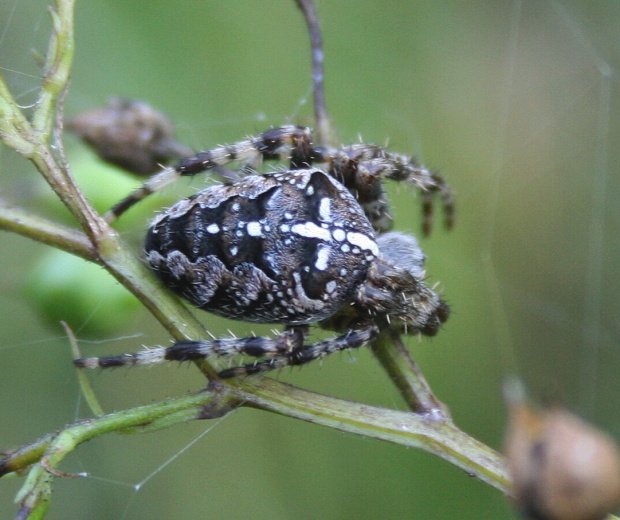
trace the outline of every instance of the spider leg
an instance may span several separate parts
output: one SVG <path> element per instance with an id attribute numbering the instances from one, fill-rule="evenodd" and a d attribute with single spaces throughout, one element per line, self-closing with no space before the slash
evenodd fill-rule
<path id="1" fill-rule="evenodd" d="M 160 347 L 148 349 L 135 353 L 109 357 L 98 357 L 76 359 L 72 362 L 77 368 L 106 368 L 126 366 L 149 365 L 161 363 L 169 360 L 182 362 L 220 356 L 230 356 L 238 354 L 243 354 L 255 357 L 270 357 L 286 355 L 302 345 L 308 330 L 304 325 L 299 327 L 291 327 L 275 338 L 254 337 L 240 338 L 228 338 L 209 340 L 187 341 L 181 341 L 170 347 Z"/>
<path id="2" fill-rule="evenodd" d="M 289 366 L 301 365 L 324 357 L 335 352 L 359 348 L 374 340 L 379 335 L 379 328 L 374 324 L 369 322 L 350 330 L 340 336 L 324 340 L 308 345 L 300 345 L 285 353 L 276 355 L 269 359 L 239 367 L 235 367 L 224 370 L 219 373 L 220 378 L 228 378 L 252 375 Z"/>
<path id="3" fill-rule="evenodd" d="M 298 169 L 308 167 L 315 161 L 321 161 L 324 153 L 312 147 L 312 136 L 309 128 L 301 126 L 287 125 L 265 131 L 256 137 L 244 140 L 231 145 L 217 147 L 209 151 L 203 152 L 183 160 L 173 168 L 167 168 L 156 174 L 125 198 L 111 208 L 104 217 L 108 222 L 112 222 L 130 208 L 148 196 L 175 182 L 180 176 L 191 176 L 210 170 L 215 170 L 234 162 L 241 162 L 247 164 L 245 170 L 258 167 L 265 160 L 280 160 L 289 161 L 291 169 Z"/>
<path id="4" fill-rule="evenodd" d="M 456 210 L 456 205 L 454 195 L 449 185 L 442 176 L 435 172 L 433 172 L 432 177 L 437 187 L 434 191 L 438 193 L 443 205 L 444 213 L 444 220 L 447 229 L 451 229 L 454 226 Z"/>
<path id="5" fill-rule="evenodd" d="M 304 346 L 304 340 L 307 335 L 307 326 L 290 327 L 276 338 L 255 337 L 192 341 L 183 341 L 167 348 L 160 347 L 141 351 L 137 353 L 110 357 L 74 359 L 74 365 L 79 368 L 108 368 L 124 366 L 151 365 L 170 360 L 182 362 L 219 356 L 227 356 L 243 354 L 259 358 L 268 358 L 244 366 L 225 369 L 219 373 L 219 377 L 226 378 L 251 375 L 275 369 L 304 364 L 324 357 L 332 353 L 362 347 L 377 337 L 380 329 L 374 324 L 370 322 L 350 330 L 340 336 Z"/>
<path id="6" fill-rule="evenodd" d="M 455 213 L 455 200 L 450 186 L 441 175 L 428 169 L 414 158 L 386 152 L 384 161 L 392 167 L 386 168 L 385 177 L 391 179 L 408 182 L 415 185 L 421 193 L 423 218 L 422 224 L 423 232 L 426 236 L 431 233 L 433 219 L 434 197 L 438 195 L 443 206 L 444 212 L 444 221 L 447 229 L 451 229 L 454 225 Z"/>
<path id="7" fill-rule="evenodd" d="M 179 173 L 173 168 L 166 168 L 151 177 L 142 185 L 116 204 L 104 214 L 104 218 L 109 224 L 122 215 L 123 213 L 148 196 L 166 187 L 176 181 L 179 177 Z"/>
<path id="8" fill-rule="evenodd" d="M 423 230 L 425 234 L 431 233 L 434 196 L 438 193 L 444 207 L 447 228 L 451 228 L 454 221 L 455 208 L 454 201 L 450 187 L 440 175 L 429 170 L 410 157 L 389 152 L 379 146 L 363 144 L 357 144 L 333 151 L 329 157 L 330 174 L 340 180 L 356 197 L 377 232 L 384 232 L 391 229 L 393 221 L 389 206 L 382 182 L 382 177 L 398 181 L 405 181 L 416 186 L 422 196 Z"/>

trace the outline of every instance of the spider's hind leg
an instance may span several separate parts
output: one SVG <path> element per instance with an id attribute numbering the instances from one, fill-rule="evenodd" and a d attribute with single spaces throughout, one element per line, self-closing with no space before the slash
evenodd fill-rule
<path id="1" fill-rule="evenodd" d="M 302 346 L 308 330 L 304 325 L 299 327 L 291 327 L 275 338 L 256 337 L 238 338 L 226 338 L 209 340 L 181 341 L 168 348 L 161 347 L 146 349 L 133 354 L 125 354 L 117 356 L 96 358 L 83 358 L 74 360 L 74 365 L 80 368 L 105 368 L 125 366 L 150 365 L 161 363 L 165 361 L 177 361 L 182 362 L 224 356 L 247 355 L 259 358 L 282 356 Z"/>
<path id="2" fill-rule="evenodd" d="M 303 345 L 308 332 L 308 326 L 296 326 L 287 328 L 283 333 L 275 338 L 254 337 L 191 341 L 183 341 L 167 348 L 160 347 L 146 350 L 133 354 L 99 358 L 83 358 L 74 360 L 74 365 L 79 368 L 104 368 L 155 364 L 167 361 L 177 361 L 181 362 L 207 358 L 243 354 L 262 359 L 254 363 L 222 370 L 218 375 L 223 378 L 227 378 L 251 375 L 289 366 L 301 365 L 324 357 L 332 353 L 362 347 L 377 337 L 380 329 L 372 322 L 359 324 L 340 336 L 324 340 L 308 345 Z"/>
<path id="3" fill-rule="evenodd" d="M 308 345 L 300 345 L 289 352 L 265 360 L 239 367 L 235 367 L 221 371 L 218 375 L 222 378 L 228 378 L 246 376 L 281 368 L 300 365 L 325 357 L 335 352 L 359 348 L 369 343 L 379 335 L 379 329 L 374 323 L 368 322 L 348 330 L 344 335 L 324 340 Z"/>

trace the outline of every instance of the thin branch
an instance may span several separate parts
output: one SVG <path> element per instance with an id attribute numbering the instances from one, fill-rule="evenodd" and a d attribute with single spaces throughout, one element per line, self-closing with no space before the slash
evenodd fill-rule
<path id="1" fill-rule="evenodd" d="M 382 334 L 370 347 L 375 356 L 398 389 L 411 410 L 438 420 L 450 420 L 450 415 L 447 407 L 436 398 L 419 367 L 411 357 L 400 336 L 397 332 L 392 330 Z"/>
<path id="2" fill-rule="evenodd" d="M 99 401 L 86 374 L 82 371 L 78 371 L 77 376 L 82 396 L 87 404 L 92 414 L 96 416 L 101 416 L 105 414 L 104 410 Z M 68 323 L 61 321 L 61 324 L 67 335 L 68 340 L 71 347 L 71 352 L 74 359 L 82 357 L 76 336 Z"/>
<path id="3" fill-rule="evenodd" d="M 155 430 L 157 425 L 163 428 L 171 425 L 165 420 L 174 415 L 178 423 L 199 419 L 204 412 L 203 408 L 216 403 L 222 408 L 224 402 L 232 409 L 232 399 L 223 397 L 222 387 L 209 391 L 201 391 L 191 395 L 158 403 L 112 413 L 95 418 L 86 420 L 67 426 L 59 431 L 45 436 L 32 443 L 10 453 L 0 462 L 0 476 L 13 472 L 22 471 L 31 465 L 45 459 L 48 466 L 55 468 L 68 452 L 67 450 L 68 438 L 74 447 L 95 437 L 106 433 L 124 431 L 141 427 L 147 428 L 151 431 Z M 180 412 L 184 413 L 181 420 Z"/>
<path id="4" fill-rule="evenodd" d="M 96 251 L 88 237 L 80 231 L 32 214 L 25 210 L 11 205 L 0 198 L 0 229 L 16 233 L 44 244 L 60 249 L 89 261 L 98 263 L 99 259 Z"/>
<path id="5" fill-rule="evenodd" d="M 31 125 L 19 108 L 8 88 L 2 76 L 0 74 L 0 140 L 26 158 L 30 158 L 34 153 L 35 148 L 34 144 L 24 137 L 29 136 L 33 134 Z"/>
<path id="6" fill-rule="evenodd" d="M 56 117 L 57 104 L 68 84 L 72 65 L 74 46 L 73 21 L 73 12 L 75 0 L 57 0 L 55 9 L 49 9 L 52 20 L 52 33 L 47 51 L 41 90 L 32 123 L 35 130 L 40 136 L 40 142 L 46 142 L 51 134 Z"/>
<path id="7" fill-rule="evenodd" d="M 333 128 L 327 112 L 324 89 L 324 58 L 323 45 L 320 25 L 315 6 L 313 0 L 295 0 L 304 17 L 310 38 L 311 45 L 312 65 L 312 73 L 315 119 L 315 133 L 317 142 L 321 145 L 335 145 L 334 141 L 335 139 Z"/>
<path id="8" fill-rule="evenodd" d="M 510 492 L 510 482 L 503 458 L 491 449 L 460 431 L 450 422 L 429 421 L 426 415 L 392 410 L 348 401 L 318 394 L 265 378 L 248 378 L 244 380 L 231 380 L 230 384 L 213 386 L 209 390 L 151 405 L 113 413 L 68 426 L 56 434 L 49 435 L 7 456 L 0 464 L 0 476 L 9 472 L 21 471 L 42 459 L 44 466 L 54 471 L 67 454 L 80 444 L 104 433 L 134 429 L 151 431 L 194 419 L 220 416 L 232 410 L 240 404 L 270 411 L 347 432 L 414 448 L 419 448 L 445 459 L 473 476 L 505 493 Z"/>
<path id="9" fill-rule="evenodd" d="M 429 420 L 427 415 L 393 410 L 348 401 L 307 391 L 266 378 L 261 378 L 250 383 L 246 380 L 240 381 L 233 380 L 230 384 L 236 388 L 235 394 L 248 405 L 330 427 L 343 431 L 420 449 L 438 456 L 460 468 L 468 474 L 492 486 L 506 494 L 510 493 L 511 485 L 504 458 L 495 451 L 464 433 L 448 421 Z"/>

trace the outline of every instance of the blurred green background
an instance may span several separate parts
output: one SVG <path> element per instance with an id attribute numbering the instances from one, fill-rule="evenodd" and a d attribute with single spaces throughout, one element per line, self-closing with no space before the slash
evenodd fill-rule
<path id="1" fill-rule="evenodd" d="M 423 239 L 430 281 L 439 283 L 454 311 L 444 330 L 433 341 L 408 339 L 411 350 L 438 395 L 450 408 L 459 427 L 499 450 L 505 417 L 499 386 L 506 373 L 519 373 L 535 398 L 559 400 L 618 437 L 620 296 L 619 255 L 619 104 L 620 8 L 616 1 L 444 1 L 324 0 L 318 3 L 325 43 L 328 108 L 343 144 L 362 139 L 418 156 L 446 176 L 457 193 L 458 222 L 449 234 L 438 224 L 431 238 Z M 422 453 L 251 410 L 241 410 L 219 421 L 199 422 L 144 436 L 105 436 L 79 448 L 61 468 L 70 472 L 88 471 L 90 479 L 58 479 L 49 519 L 270 519 L 515 518 L 503 496 L 443 462 Z M 103 103 L 113 95 L 145 100 L 172 116 L 181 141 L 200 150 L 287 122 L 312 124 L 308 44 L 302 18 L 291 0 L 163 1 L 83 0 L 77 4 L 75 69 L 65 111 L 70 116 Z M 60 272 L 80 272 L 76 287 L 43 293 L 40 277 L 57 280 L 60 274 L 41 275 L 41 262 L 51 265 L 44 247 L 4 232 L 0 244 L 0 448 L 14 447 L 86 415 L 62 329 L 43 314 L 52 310 L 71 323 L 87 355 L 111 355 L 169 341 L 165 333 L 149 315 L 115 294 L 114 282 L 98 269 L 84 272 L 81 265 L 61 264 Z M 33 52 L 44 52 L 49 32 L 47 1 L 6 0 L 0 4 L 0 67 L 22 106 L 33 103 L 38 72 Z M 274 375 L 301 387 L 377 405 L 404 408 L 397 393 L 366 349 Z M 198 390 L 204 382 L 192 366 L 167 366 L 89 374 L 107 412 Z M 64 218 L 28 164 L 4 148 L 1 158 L 0 195 L 37 212 Z M 89 196 L 103 209 L 127 193 L 128 183 L 102 165 L 72 137 L 66 137 L 69 157 Z M 415 234 L 420 229 L 419 208 L 407 186 L 390 186 L 398 229 Z M 120 226 L 137 253 L 152 208 L 137 208 Z M 200 316 L 212 333 L 244 335 L 262 329 Z M 12 518 L 15 509 L 9 505 L 22 480 L 0 480 L 0 518 Z M 158 207 L 188 191 L 188 180 L 155 198 Z M 206 435 L 185 451 L 187 444 L 207 430 Z M 192 179 L 193 190 L 203 185 L 203 179 Z"/>

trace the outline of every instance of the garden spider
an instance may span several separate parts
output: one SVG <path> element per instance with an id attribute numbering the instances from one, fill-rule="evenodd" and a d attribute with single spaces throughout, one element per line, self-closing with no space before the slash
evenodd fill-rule
<path id="1" fill-rule="evenodd" d="M 161 347 L 114 357 L 76 359 L 75 366 L 88 368 L 154 364 L 166 360 L 183 361 L 240 354 L 256 357 L 255 363 L 223 370 L 219 375 L 224 378 L 252 374 L 287 366 L 300 365 L 335 352 L 364 346 L 389 327 L 405 333 L 433 336 L 448 317 L 449 308 L 424 281 L 424 256 L 414 237 L 391 231 L 392 219 L 381 179 L 385 178 L 414 184 L 422 194 L 424 230 L 430 231 L 434 194 L 442 198 L 448 227 L 453 223 L 454 205 L 450 189 L 443 179 L 406 156 L 395 154 L 375 145 L 359 144 L 336 148 L 314 146 L 309 128 L 288 125 L 270 129 L 258 136 L 202 153 L 156 175 L 111 210 L 107 217 L 112 220 L 134 204 L 183 175 L 193 175 L 237 162 L 242 165 L 233 181 L 209 187 L 171 206 L 154 219 L 147 234 L 145 249 L 148 262 L 163 283 L 197 307 L 225 317 L 249 322 L 284 324 L 285 331 L 273 338 L 256 337 L 182 341 L 168 348 Z M 337 337 L 306 345 L 311 323 L 341 333 Z M 266 160 L 286 161 L 289 168 L 260 175 L 246 173 Z"/>

